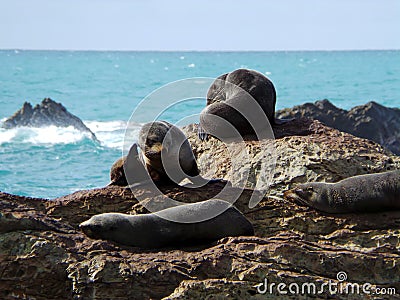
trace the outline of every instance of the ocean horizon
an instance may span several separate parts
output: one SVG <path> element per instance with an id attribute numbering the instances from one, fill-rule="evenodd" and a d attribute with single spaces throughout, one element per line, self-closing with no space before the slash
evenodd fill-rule
<path id="1" fill-rule="evenodd" d="M 122 145 L 126 125 L 134 109 L 147 95 L 168 83 L 188 78 L 201 77 L 215 78 L 224 73 L 240 68 L 255 69 L 271 79 L 277 91 L 277 110 L 327 98 L 336 106 L 346 109 L 373 101 L 389 107 L 400 107 L 400 50 L 312 51 L 105 51 L 58 50 L 54 51 L 13 49 L 0 51 L 0 106 L 0 120 L 4 120 L 20 108 L 26 100 L 36 105 L 46 98 L 62 103 L 69 111 L 79 117 L 96 135 L 100 143 L 93 141 L 84 134 L 72 128 L 59 127 L 0 129 L 0 191 L 27 196 L 53 198 L 79 190 L 105 186 L 109 181 L 109 170 L 113 162 L 122 155 Z M 162 115 L 166 120 L 174 123 L 188 115 L 198 113 L 205 107 L 205 99 L 175 106 Z"/>

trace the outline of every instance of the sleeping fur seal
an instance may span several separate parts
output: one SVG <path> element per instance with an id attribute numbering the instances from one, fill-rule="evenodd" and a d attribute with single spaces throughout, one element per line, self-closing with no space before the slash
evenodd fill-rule
<path id="1" fill-rule="evenodd" d="M 284 193 L 285 198 L 292 200 L 302 205 L 306 205 L 328 213 L 372 212 L 390 210 L 400 210 L 400 170 L 356 176 L 347 178 L 335 183 L 311 183 L 301 184 L 295 188 Z"/>
<path id="2" fill-rule="evenodd" d="M 230 137 L 232 134 L 231 130 L 215 118 L 210 117 L 210 115 L 218 117 L 229 122 L 238 132 L 241 136 L 250 135 L 255 135 L 254 125 L 267 119 L 271 125 L 280 124 L 288 120 L 275 120 L 276 91 L 272 82 L 264 75 L 254 70 L 243 69 L 239 69 L 232 72 L 224 74 L 218 77 L 209 88 L 207 95 L 207 106 L 201 113 L 200 117 L 199 136 L 203 141 L 210 134 L 220 138 Z M 247 112 L 247 117 L 246 119 L 243 114 Z M 262 130 L 264 124 L 259 124 Z"/>
<path id="3" fill-rule="evenodd" d="M 110 240 L 121 244 L 145 248 L 158 248 L 176 245 L 184 243 L 185 246 L 205 242 L 215 241 L 224 237 L 231 236 L 235 236 L 254 235 L 254 231 L 250 222 L 234 207 L 226 201 L 215 199 L 195 203 L 182 205 L 162 210 L 156 213 L 145 214 L 141 215 L 130 215 L 118 213 L 105 213 L 94 216 L 79 225 L 83 232 L 91 238 Z M 193 220 L 198 219 L 202 214 L 206 214 L 227 209 L 222 213 L 213 218 L 201 222 L 193 223 L 189 223 Z M 167 220 L 170 219 L 176 219 L 177 216 L 185 218 L 186 223 L 179 223 Z"/>

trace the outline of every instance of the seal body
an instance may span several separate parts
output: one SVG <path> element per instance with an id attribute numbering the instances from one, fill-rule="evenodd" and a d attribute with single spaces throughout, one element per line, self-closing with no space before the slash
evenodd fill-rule
<path id="1" fill-rule="evenodd" d="M 92 238 L 110 240 L 121 244 L 146 248 L 158 248 L 182 244 L 187 245 L 213 241 L 229 236 L 236 236 L 253 235 L 254 231 L 250 222 L 234 207 L 226 201 L 215 199 L 195 203 L 182 205 L 162 210 L 156 213 L 140 215 L 130 215 L 118 213 L 106 213 L 93 216 L 88 220 L 80 224 L 80 227 L 85 234 Z M 171 219 L 183 219 L 188 222 L 200 217 L 203 214 L 209 214 L 222 208 L 227 208 L 224 212 L 213 218 L 204 221 L 193 223 L 180 223 L 168 220 Z"/>
<path id="2" fill-rule="evenodd" d="M 218 119 L 209 117 L 209 115 L 216 116 L 229 122 L 238 132 L 241 136 L 248 135 L 254 135 L 254 124 L 261 121 L 257 115 L 263 113 L 271 124 L 272 125 L 276 123 L 275 118 L 276 91 L 272 82 L 265 76 L 257 71 L 245 69 L 239 69 L 232 72 L 224 74 L 218 77 L 209 88 L 207 95 L 207 106 L 201 113 L 200 117 L 199 138 L 204 139 L 210 134 L 219 137 L 229 137 L 231 134 L 222 122 L 218 122 Z M 243 112 L 248 113 L 247 117 L 243 116 Z M 249 118 L 254 117 L 250 125 Z"/>
<path id="3" fill-rule="evenodd" d="M 387 172 L 355 176 L 344 179 L 336 183 L 311 183 L 301 184 L 295 188 L 284 193 L 285 198 L 292 200 L 300 204 L 309 206 L 321 211 L 331 213 L 369 212 L 391 210 L 400 210 L 400 170 L 396 170 Z"/>
<path id="4" fill-rule="evenodd" d="M 192 177 L 199 176 L 199 170 L 191 147 L 184 133 L 177 127 L 165 121 L 156 121 L 144 124 L 139 133 L 138 145 L 140 148 L 143 161 L 149 173 L 154 181 L 161 181 L 166 182 L 171 180 L 177 183 L 188 177 Z"/>

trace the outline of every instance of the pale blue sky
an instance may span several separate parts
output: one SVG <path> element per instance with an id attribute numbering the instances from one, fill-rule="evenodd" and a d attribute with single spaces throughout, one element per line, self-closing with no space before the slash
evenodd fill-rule
<path id="1" fill-rule="evenodd" d="M 400 49 L 400 0 L 249 0 L 245 1 L 211 0 L 189 1 L 171 0 L 0 0 L 0 49 L 62 49 L 85 50 L 341 50 L 364 49 Z"/>

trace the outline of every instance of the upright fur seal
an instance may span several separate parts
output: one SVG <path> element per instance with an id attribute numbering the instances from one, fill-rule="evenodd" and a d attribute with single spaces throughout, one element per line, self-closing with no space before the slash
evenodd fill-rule
<path id="1" fill-rule="evenodd" d="M 176 183 L 180 183 L 183 179 L 187 178 L 195 185 L 201 186 L 207 183 L 221 181 L 221 179 L 206 179 L 201 176 L 191 147 L 184 133 L 177 127 L 165 121 L 155 121 L 143 125 L 139 133 L 138 143 L 133 144 L 130 149 L 128 155 L 117 160 L 113 165 L 110 172 L 111 181 L 108 185 L 128 186 L 139 185 L 153 182 L 158 185 Z M 138 151 L 138 145 L 141 151 Z"/>
<path id="2" fill-rule="evenodd" d="M 141 150 L 142 158 L 145 165 L 148 171 L 152 176 L 153 181 L 160 182 L 168 182 L 173 181 L 177 183 L 188 177 L 198 177 L 200 173 L 191 146 L 184 133 L 177 127 L 165 121 L 156 121 L 144 124 L 140 131 L 139 135 L 138 144 Z"/>
<path id="3" fill-rule="evenodd" d="M 271 125 L 283 122 L 285 121 L 275 119 L 276 91 L 272 82 L 265 76 L 257 71 L 245 69 L 237 69 L 235 71 L 221 75 L 216 79 L 210 87 L 207 94 L 207 106 L 202 112 L 200 116 L 199 136 L 202 140 L 206 139 L 209 134 L 219 137 L 223 137 L 231 135 L 221 122 L 209 116 L 213 115 L 229 122 L 238 132 L 241 136 L 248 135 L 254 135 L 254 124 L 262 121 L 257 114 L 263 112 Z M 254 116 L 254 120 L 250 120 L 242 115 L 247 111 L 250 117 Z"/>
<path id="4" fill-rule="evenodd" d="M 309 206 L 321 211 L 331 213 L 369 212 L 391 210 L 400 210 L 400 170 L 396 170 L 387 172 L 355 176 L 344 179 L 336 183 L 311 183 L 301 184 L 295 188 L 284 193 L 285 198 L 292 200 L 300 204 Z"/>
<path id="5" fill-rule="evenodd" d="M 213 199 L 205 201 L 173 207 L 154 213 L 139 215 L 130 215 L 118 213 L 107 213 L 96 215 L 79 225 L 83 232 L 91 238 L 111 240 L 121 244 L 145 248 L 160 248 L 184 243 L 188 245 L 195 243 L 214 241 L 229 236 L 233 236 L 254 235 L 254 231 L 250 222 L 234 207 L 229 203 L 222 200 Z M 192 220 L 199 219 L 199 216 L 220 210 L 227 208 L 224 212 L 211 219 L 205 221 L 194 223 L 189 223 Z M 177 216 L 185 218 L 188 223 L 179 223 L 167 220 L 168 219 L 176 219 Z"/>

